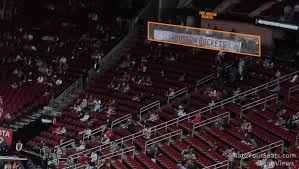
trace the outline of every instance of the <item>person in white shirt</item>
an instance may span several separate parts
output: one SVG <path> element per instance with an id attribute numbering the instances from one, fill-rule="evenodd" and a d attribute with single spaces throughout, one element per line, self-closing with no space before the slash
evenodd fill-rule
<path id="1" fill-rule="evenodd" d="M 66 64 L 67 60 L 64 56 L 60 58 L 59 63 L 59 68 L 61 68 Z"/>
<path id="2" fill-rule="evenodd" d="M 57 86 L 61 85 L 62 84 L 62 80 L 60 78 L 56 80 L 55 83 Z"/>
<path id="3" fill-rule="evenodd" d="M 85 122 L 89 120 L 90 117 L 88 113 L 84 113 L 86 114 L 80 119 L 81 122 Z"/>
<path id="4" fill-rule="evenodd" d="M 10 162 L 7 162 L 4 167 L 4 169 L 12 169 L 12 166 Z"/>
<path id="5" fill-rule="evenodd" d="M 20 139 L 16 145 L 16 151 L 18 151 L 18 152 L 22 150 L 23 146 L 22 141 L 21 143 Z"/>
<path id="6" fill-rule="evenodd" d="M 85 143 L 81 140 L 80 141 L 80 146 L 76 148 L 77 153 L 79 151 L 83 151 L 86 147 Z"/>
<path id="7" fill-rule="evenodd" d="M 43 76 L 39 76 L 37 80 L 38 83 L 43 83 L 44 81 L 44 77 Z"/>
<path id="8" fill-rule="evenodd" d="M 180 105 L 178 108 L 177 113 L 178 117 L 182 117 L 186 116 L 186 114 L 183 107 Z"/>
<path id="9" fill-rule="evenodd" d="M 96 162 L 98 160 L 98 156 L 96 152 L 92 152 L 90 157 L 91 161 L 92 162 Z"/>

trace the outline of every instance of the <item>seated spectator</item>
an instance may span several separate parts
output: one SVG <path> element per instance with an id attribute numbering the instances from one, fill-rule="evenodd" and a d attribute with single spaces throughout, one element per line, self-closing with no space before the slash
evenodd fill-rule
<path id="1" fill-rule="evenodd" d="M 114 89 L 115 87 L 114 83 L 112 82 L 110 83 L 109 83 L 108 87 L 107 85 L 108 89 Z"/>
<path id="2" fill-rule="evenodd" d="M 183 150 L 181 154 L 183 156 L 184 160 L 194 160 L 195 162 L 196 158 L 196 157 L 191 148 L 185 150 Z"/>
<path id="3" fill-rule="evenodd" d="M 37 78 L 37 83 L 43 84 L 45 81 L 44 75 L 43 77 L 42 75 Z"/>
<path id="4" fill-rule="evenodd" d="M 73 110 L 77 113 L 82 111 L 82 109 L 80 105 L 74 105 L 73 108 Z"/>
<path id="5" fill-rule="evenodd" d="M 222 119 L 224 118 L 218 117 L 216 123 L 215 121 L 215 126 L 221 130 L 224 130 L 225 124 L 224 120 Z"/>
<path id="6" fill-rule="evenodd" d="M 180 105 L 176 111 L 177 111 L 178 118 L 179 117 L 183 117 L 187 115 L 185 111 L 184 112 L 184 108 Z"/>
<path id="7" fill-rule="evenodd" d="M 63 84 L 62 79 L 58 78 L 55 82 L 56 85 L 58 86 L 62 84 L 62 82 Z"/>
<path id="8" fill-rule="evenodd" d="M 166 91 L 166 96 L 171 97 L 175 95 L 175 90 L 173 88 L 169 88 L 167 92 Z"/>
<path id="9" fill-rule="evenodd" d="M 110 138 L 108 136 L 104 135 L 103 136 L 101 140 L 101 144 L 103 144 L 104 145 L 109 143 L 110 142 Z"/>
<path id="10" fill-rule="evenodd" d="M 77 152 L 85 150 L 86 146 L 85 141 L 84 143 L 81 139 L 80 141 L 80 145 L 79 146 L 75 148 Z"/>
<path id="11" fill-rule="evenodd" d="M 143 137 L 146 139 L 150 139 L 151 135 L 151 128 L 149 128 L 144 126 L 143 131 Z"/>
<path id="12" fill-rule="evenodd" d="M 86 112 L 82 118 L 80 118 L 80 120 L 81 122 L 85 122 L 89 120 L 90 116 L 87 112 Z"/>
<path id="13" fill-rule="evenodd" d="M 17 89 L 19 87 L 17 83 L 14 81 L 11 85 L 12 89 Z"/>
<path id="14" fill-rule="evenodd" d="M 82 153 L 81 155 L 80 153 L 79 159 L 79 163 L 80 165 L 84 165 L 88 163 L 88 159 L 86 155 Z"/>
<path id="15" fill-rule="evenodd" d="M 227 157 L 228 158 L 229 166 L 228 164 L 228 169 L 233 169 L 235 165 L 235 160 L 237 156 L 237 154 L 234 150 L 234 148 L 230 148 L 232 149 L 228 149 L 224 151 L 223 156 Z"/>
<path id="16" fill-rule="evenodd" d="M 60 58 L 59 63 L 59 67 L 60 69 L 65 65 L 67 61 L 66 56 L 65 58 L 64 56 Z"/>
<path id="17" fill-rule="evenodd" d="M 54 149 L 54 154 L 55 154 L 57 159 L 60 159 L 61 158 L 63 153 L 61 147 L 58 145 L 59 146 L 55 146 Z"/>
<path id="18" fill-rule="evenodd" d="M 296 113 L 296 114 L 292 116 L 292 121 L 296 124 L 298 124 L 299 122 L 299 112 Z"/>
<path id="19" fill-rule="evenodd" d="M 91 136 L 92 130 L 88 128 L 86 129 L 85 129 L 77 134 L 81 135 L 85 135 L 88 140 Z"/>
<path id="20" fill-rule="evenodd" d="M 276 79 L 277 78 L 280 78 L 281 77 L 281 73 L 278 69 L 275 74 Z"/>
<path id="21" fill-rule="evenodd" d="M 113 155 L 118 152 L 121 148 L 120 146 L 116 144 L 117 143 L 113 141 L 110 147 L 110 151 Z"/>
<path id="22" fill-rule="evenodd" d="M 59 135 L 65 135 L 67 131 L 65 127 L 59 127 L 55 128 L 55 131 L 54 132 Z"/>
<path id="23" fill-rule="evenodd" d="M 266 58 L 263 62 L 263 66 L 264 68 L 268 68 L 272 69 L 274 67 L 274 63 L 270 60 Z"/>
<path id="24" fill-rule="evenodd" d="M 98 100 L 94 100 L 94 105 L 93 112 L 97 112 L 98 111 L 99 112 L 103 110 L 103 106 L 101 100 L 100 99 Z"/>
<path id="25" fill-rule="evenodd" d="M 81 101 L 80 105 L 81 109 L 83 109 L 87 107 L 87 99 L 85 98 Z"/>
<path id="26" fill-rule="evenodd" d="M 156 159 L 156 155 L 158 150 L 158 147 L 156 143 L 151 145 L 146 149 L 147 156 L 148 154 L 149 156 L 152 160 L 154 160 Z"/>
<path id="27" fill-rule="evenodd" d="M 209 97 L 216 97 L 217 95 L 217 90 L 211 90 L 208 94 Z"/>
<path id="28" fill-rule="evenodd" d="M 280 91 L 281 89 L 279 82 L 271 91 L 276 93 Z"/>
<path id="29" fill-rule="evenodd" d="M 114 114 L 116 114 L 114 108 L 110 106 L 109 106 L 106 112 L 108 118 L 109 118 Z"/>
<path id="30" fill-rule="evenodd" d="M 241 93 L 241 89 L 238 87 L 237 89 L 233 91 L 233 95 L 239 95 L 237 94 Z"/>
<path id="31" fill-rule="evenodd" d="M 127 93 L 129 92 L 131 88 L 129 84 L 127 84 L 122 88 L 124 89 L 120 92 Z"/>
<path id="32" fill-rule="evenodd" d="M 112 139 L 114 137 L 114 133 L 112 129 L 110 128 L 109 128 L 104 132 L 104 136 L 109 137 L 107 138 Z"/>
<path id="33" fill-rule="evenodd" d="M 246 120 L 244 120 L 244 121 L 241 125 L 241 127 L 240 127 L 242 131 L 246 132 L 250 132 L 248 133 L 252 132 L 252 128 L 251 123 Z"/>
<path id="34" fill-rule="evenodd" d="M 178 164 L 179 169 L 188 169 L 186 166 L 186 161 L 184 159 L 183 162 L 182 160 L 180 164 Z"/>
<path id="35" fill-rule="evenodd" d="M 250 137 L 246 132 L 244 140 L 240 141 L 243 143 L 249 146 L 253 149 L 257 148 L 257 144 L 253 137 Z"/>
<path id="36" fill-rule="evenodd" d="M 212 100 L 211 103 L 210 103 L 207 105 L 211 107 L 215 106 L 214 100 Z"/>
<path id="37" fill-rule="evenodd" d="M 152 113 L 148 119 L 148 121 L 153 123 L 156 124 L 157 124 L 160 119 L 159 120 L 159 115 L 156 113 Z"/>
<path id="38" fill-rule="evenodd" d="M 97 162 L 98 158 L 98 156 L 97 152 L 92 152 L 90 156 L 90 161 L 94 163 Z"/>

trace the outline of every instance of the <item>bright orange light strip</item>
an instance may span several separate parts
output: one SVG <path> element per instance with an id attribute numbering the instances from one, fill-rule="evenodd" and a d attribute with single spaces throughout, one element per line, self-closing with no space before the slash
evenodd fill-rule
<path id="1" fill-rule="evenodd" d="M 201 48 L 206 49 L 219 51 L 219 49 L 198 46 L 186 44 L 173 42 L 162 40 L 158 40 L 152 39 L 150 38 L 149 29 L 151 24 L 168 26 L 173 27 L 185 29 L 186 28 L 196 30 L 204 30 L 214 32 L 220 32 L 226 34 L 236 34 L 240 36 L 255 37 L 258 39 L 259 45 L 259 50 L 258 54 L 254 54 L 241 52 L 237 52 L 231 51 L 223 50 L 223 52 L 227 52 L 231 53 L 240 54 L 251 56 L 261 57 L 261 36 L 259 35 L 245 34 L 241 33 L 231 32 L 216 30 L 209 29 L 203 28 L 198 28 L 194 27 L 177 25 L 161 23 L 157 22 L 148 22 L 148 26 L 147 24 L 148 29 L 147 40 L 152 41 L 163 43 L 173 44 L 178 45 L 192 47 L 197 48 Z"/>

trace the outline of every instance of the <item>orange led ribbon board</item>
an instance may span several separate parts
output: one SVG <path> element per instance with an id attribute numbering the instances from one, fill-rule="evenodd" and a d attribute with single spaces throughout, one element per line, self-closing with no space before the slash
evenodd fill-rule
<path id="1" fill-rule="evenodd" d="M 208 29 L 177 25 L 160 23 L 156 22 L 148 22 L 148 34 L 147 39 L 151 41 L 185 46 L 221 51 L 252 56 L 259 57 L 261 56 L 261 36 L 256 35 L 246 34 L 231 32 Z"/>

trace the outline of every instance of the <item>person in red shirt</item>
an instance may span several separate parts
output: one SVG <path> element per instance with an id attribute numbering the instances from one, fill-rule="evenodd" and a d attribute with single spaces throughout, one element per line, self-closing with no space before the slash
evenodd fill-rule
<path id="1" fill-rule="evenodd" d="M 106 130 L 104 134 L 104 136 L 108 137 L 110 139 L 114 136 L 114 132 L 113 134 L 112 128 L 111 130 L 110 128 Z"/>
<path id="2" fill-rule="evenodd" d="M 65 167 L 63 163 L 59 162 L 57 166 L 55 167 L 58 169 L 63 169 Z"/>
<path id="3" fill-rule="evenodd" d="M 200 115 L 196 115 L 193 121 L 194 124 L 199 124 L 200 123 L 202 119 Z"/>
<path id="4" fill-rule="evenodd" d="M 79 158 L 79 162 L 81 166 L 82 165 L 87 164 L 88 160 L 86 156 L 87 155 L 81 154 Z"/>

